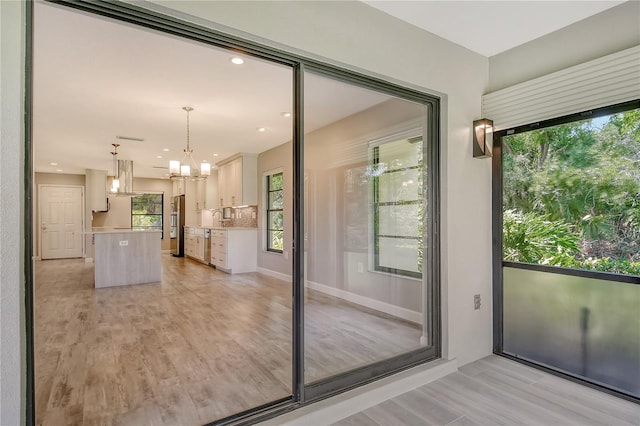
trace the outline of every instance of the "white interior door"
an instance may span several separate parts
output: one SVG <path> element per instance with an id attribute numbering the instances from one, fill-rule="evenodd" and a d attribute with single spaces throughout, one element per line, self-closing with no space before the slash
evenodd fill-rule
<path id="1" fill-rule="evenodd" d="M 42 259 L 74 258 L 83 256 L 83 201 L 83 187 L 59 186 L 41 186 L 39 193 L 39 203 L 41 223 L 41 241 Z"/>

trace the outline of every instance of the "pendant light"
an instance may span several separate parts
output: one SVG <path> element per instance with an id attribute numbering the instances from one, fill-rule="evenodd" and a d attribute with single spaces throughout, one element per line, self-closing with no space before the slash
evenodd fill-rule
<path id="1" fill-rule="evenodd" d="M 117 154 L 117 150 L 120 145 L 121 144 L 113 143 L 114 150 L 111 152 L 112 156 L 112 160 L 113 176 L 112 184 L 110 192 L 113 193 L 117 193 L 120 186 L 119 177 L 118 163 Z"/>
<path id="2" fill-rule="evenodd" d="M 189 115 L 193 108 L 188 106 L 182 108 L 187 114 L 186 148 L 184 150 L 184 156 L 182 161 L 174 160 L 170 160 L 169 165 L 170 178 L 173 180 L 204 180 L 210 175 L 211 169 L 210 163 L 202 162 L 199 167 L 192 156 L 193 151 L 190 147 L 190 130 Z"/>

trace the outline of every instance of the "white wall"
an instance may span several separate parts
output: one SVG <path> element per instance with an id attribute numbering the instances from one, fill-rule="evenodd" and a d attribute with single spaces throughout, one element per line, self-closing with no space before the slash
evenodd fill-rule
<path id="1" fill-rule="evenodd" d="M 22 119 L 24 80 L 24 2 L 10 1 L 0 1 L 0 194 L 0 285 L 0 425 L 18 425 L 24 417 L 24 371 L 25 366 L 24 345 L 24 317 L 23 268 L 24 230 L 22 215 L 24 211 L 23 156 L 23 144 L 24 132 Z"/>
<path id="2" fill-rule="evenodd" d="M 490 69 L 489 92 L 494 91 L 617 52 L 640 44 L 640 1 L 629 1 L 520 46 L 489 58 Z"/>
<path id="3" fill-rule="evenodd" d="M 491 353 L 492 341 L 491 314 L 491 187 L 490 160 L 472 159 L 470 123 L 480 117 L 481 96 L 486 92 L 488 81 L 488 59 L 358 2 L 286 1 L 201 2 L 195 1 L 160 1 L 144 5 L 216 29 L 362 72 L 442 96 L 442 271 L 443 353 L 445 357 L 457 358 L 462 365 Z M 483 301 L 482 310 L 473 311 L 473 294 L 481 294 Z"/>
<path id="4" fill-rule="evenodd" d="M 293 275 L 291 252 L 292 248 L 293 210 L 293 145 L 291 141 L 263 152 L 258 155 L 258 212 L 257 216 L 258 222 L 258 267 L 289 276 Z M 265 227 L 266 219 L 264 214 L 265 210 L 265 194 L 266 190 L 265 173 L 282 168 L 284 186 L 283 190 L 284 202 L 283 210 L 284 222 L 283 254 L 264 251 L 266 234 Z"/>

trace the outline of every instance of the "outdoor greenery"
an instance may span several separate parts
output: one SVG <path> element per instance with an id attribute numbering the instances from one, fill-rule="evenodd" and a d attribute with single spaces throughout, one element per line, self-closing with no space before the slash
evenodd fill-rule
<path id="1" fill-rule="evenodd" d="M 284 200 L 283 173 L 279 172 L 268 176 L 267 181 L 268 206 L 267 209 L 267 249 L 270 251 L 282 252 L 284 247 L 283 240 L 283 236 L 284 218 L 283 214 Z"/>
<path id="2" fill-rule="evenodd" d="M 144 230 L 149 229 L 156 229 L 162 231 L 163 227 L 163 194 L 144 194 L 131 197 L 131 225 L 132 229 Z"/>
<path id="3" fill-rule="evenodd" d="M 640 275 L 640 110 L 636 109 L 621 113 L 503 137 L 504 233 L 504 260 L 628 274 Z"/>

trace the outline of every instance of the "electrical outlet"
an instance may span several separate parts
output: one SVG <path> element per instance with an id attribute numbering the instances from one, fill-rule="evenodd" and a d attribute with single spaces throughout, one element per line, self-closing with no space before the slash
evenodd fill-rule
<path id="1" fill-rule="evenodd" d="M 357 266 L 358 273 L 363 273 L 364 271 L 363 263 L 358 261 Z"/>
<path id="2" fill-rule="evenodd" d="M 128 246 L 128 240 L 121 240 L 120 242 L 119 240 L 119 245 L 122 246 Z"/>
<path id="3" fill-rule="evenodd" d="M 475 296 L 474 294 L 474 310 L 479 310 L 481 306 L 481 298 L 480 294 L 476 294 Z"/>

